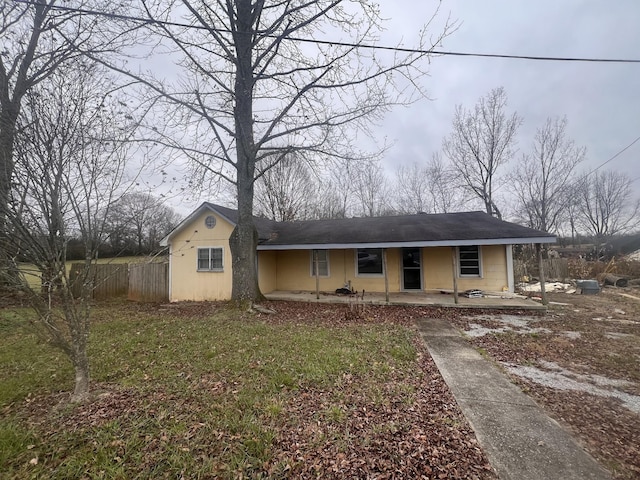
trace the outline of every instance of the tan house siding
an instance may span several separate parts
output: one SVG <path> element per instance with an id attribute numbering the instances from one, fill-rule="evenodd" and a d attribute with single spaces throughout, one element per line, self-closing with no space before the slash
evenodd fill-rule
<path id="1" fill-rule="evenodd" d="M 277 290 L 294 291 L 315 291 L 316 287 L 316 277 L 312 276 L 311 263 L 311 250 L 283 250 L 277 252 L 277 269 L 276 282 Z M 332 291 L 342 286 L 341 281 L 343 268 L 343 257 L 340 250 L 329 250 L 329 277 L 319 276 L 319 287 L 321 291 Z"/>
<path id="2" fill-rule="evenodd" d="M 506 255 L 506 246 L 502 245 L 490 245 L 482 247 L 483 274 L 482 283 L 482 287 L 468 287 L 471 288 L 478 288 L 489 291 L 502 291 L 506 286 L 508 290 L 507 264 Z"/>
<path id="3" fill-rule="evenodd" d="M 351 281 L 352 288 L 358 291 L 385 292 L 384 275 L 357 275 L 356 268 L 356 249 L 337 249 L 329 251 L 329 277 L 319 276 L 319 287 L 321 291 L 333 291 Z M 312 276 L 311 263 L 312 254 L 310 250 L 283 250 L 275 252 L 277 268 L 275 290 L 290 291 L 316 291 L 316 278 Z M 389 291 L 400 291 L 400 249 L 387 249 L 387 266 L 389 274 Z M 266 281 L 260 280 L 260 285 L 263 293 L 268 293 Z M 272 252 L 263 251 L 260 255 Z"/>
<path id="4" fill-rule="evenodd" d="M 204 212 L 191 222 L 188 227 L 178 232 L 171 240 L 172 251 L 171 260 L 171 274 L 170 301 L 192 300 L 196 301 L 209 300 L 223 300 L 231 298 L 232 276 L 232 263 L 229 245 L 229 238 L 234 227 L 223 218 L 211 212 Z M 223 272 L 204 271 L 199 272 L 197 268 L 197 255 L 198 249 L 208 247 L 223 247 Z M 216 216 L 216 226 L 210 230 L 205 224 L 205 218 L 210 215 Z"/>
<path id="5" fill-rule="evenodd" d="M 458 277 L 458 287 L 460 291 L 471 289 L 477 289 L 491 291 L 499 291 L 508 285 L 506 250 L 504 245 L 490 245 L 481 247 L 482 277 Z M 443 289 L 452 290 L 453 284 L 452 247 L 432 247 L 423 249 L 423 268 L 425 283 L 425 290 L 438 290 Z"/>
<path id="6" fill-rule="evenodd" d="M 277 290 L 277 251 L 258 251 L 258 280 L 260 289 L 263 294 L 272 292 Z"/>

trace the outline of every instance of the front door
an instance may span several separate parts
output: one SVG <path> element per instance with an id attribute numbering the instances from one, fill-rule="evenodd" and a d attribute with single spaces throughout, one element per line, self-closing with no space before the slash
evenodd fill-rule
<path id="1" fill-rule="evenodd" d="M 419 248 L 402 248 L 403 282 L 403 290 L 422 290 L 421 259 L 421 253 Z"/>

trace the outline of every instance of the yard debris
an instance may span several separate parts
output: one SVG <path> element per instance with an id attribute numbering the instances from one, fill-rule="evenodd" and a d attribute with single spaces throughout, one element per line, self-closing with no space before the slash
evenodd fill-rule
<path id="1" fill-rule="evenodd" d="M 568 293 L 569 289 L 575 291 L 574 287 L 571 283 L 557 282 L 545 282 L 545 292 L 564 292 Z M 534 283 L 528 284 L 523 283 L 518 285 L 519 291 L 530 292 L 541 292 L 541 285 L 539 281 Z"/>
<path id="2" fill-rule="evenodd" d="M 600 293 L 600 286 L 597 280 L 577 280 L 577 286 L 576 293 L 580 293 L 585 295 L 589 295 L 596 294 Z"/>
<path id="3" fill-rule="evenodd" d="M 464 297 L 471 298 L 481 298 L 484 296 L 483 291 L 476 289 L 469 289 L 471 290 L 466 290 L 463 294 Z"/>
<path id="4" fill-rule="evenodd" d="M 603 279 L 604 285 L 609 285 L 617 287 L 627 287 L 629 279 L 625 277 L 612 274 L 606 274 Z"/>
<path id="5" fill-rule="evenodd" d="M 252 309 L 258 312 L 266 314 L 274 314 L 278 313 L 275 310 L 268 308 L 262 306 L 258 304 L 252 304 Z"/>

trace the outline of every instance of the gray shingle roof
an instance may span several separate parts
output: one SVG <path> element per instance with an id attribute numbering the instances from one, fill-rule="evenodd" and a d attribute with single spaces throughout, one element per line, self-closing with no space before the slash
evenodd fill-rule
<path id="1" fill-rule="evenodd" d="M 295 246 L 313 248 L 348 246 L 363 246 L 369 244 L 373 246 L 383 246 L 388 244 L 442 245 L 509 243 L 555 243 L 555 236 L 549 233 L 500 220 L 481 211 L 468 212 L 441 214 L 423 214 L 337 219 L 284 222 L 278 222 L 258 217 L 254 218 L 259 235 L 261 249 L 278 248 Z M 237 223 L 237 211 L 209 203 L 209 206 L 234 223 Z"/>

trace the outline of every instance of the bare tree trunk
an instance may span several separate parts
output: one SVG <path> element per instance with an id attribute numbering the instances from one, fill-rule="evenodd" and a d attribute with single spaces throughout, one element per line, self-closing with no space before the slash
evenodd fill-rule
<path id="1" fill-rule="evenodd" d="M 237 173 L 238 221 L 229 241 L 233 259 L 232 264 L 233 268 L 232 299 L 241 305 L 262 299 L 259 289 L 256 268 L 256 251 L 258 239 L 256 228 L 253 221 L 253 207 L 256 154 L 253 127 L 253 90 L 254 84 L 252 60 L 252 37 L 253 33 L 251 0 L 239 0 L 237 4 L 236 41 L 236 50 L 237 54 L 235 83 L 234 87 L 236 104 L 234 113 L 237 143 Z"/>
<path id="2" fill-rule="evenodd" d="M 85 400 L 89 394 L 90 383 L 89 366 L 89 361 L 87 353 L 87 344 L 86 339 L 83 341 L 73 342 L 73 355 L 72 362 L 74 367 L 75 381 L 74 391 L 71 398 L 71 402 L 80 402 Z"/>
<path id="3" fill-rule="evenodd" d="M 9 203 L 11 179 L 14 168 L 13 153 L 13 148 L 15 137 L 15 128 L 17 113 L 14 109 L 3 107 L 0 112 L 0 124 L 1 128 L 0 137 L 0 285 L 7 285 L 11 283 L 10 253 L 8 238 L 9 233 L 7 222 L 7 215 Z"/>

